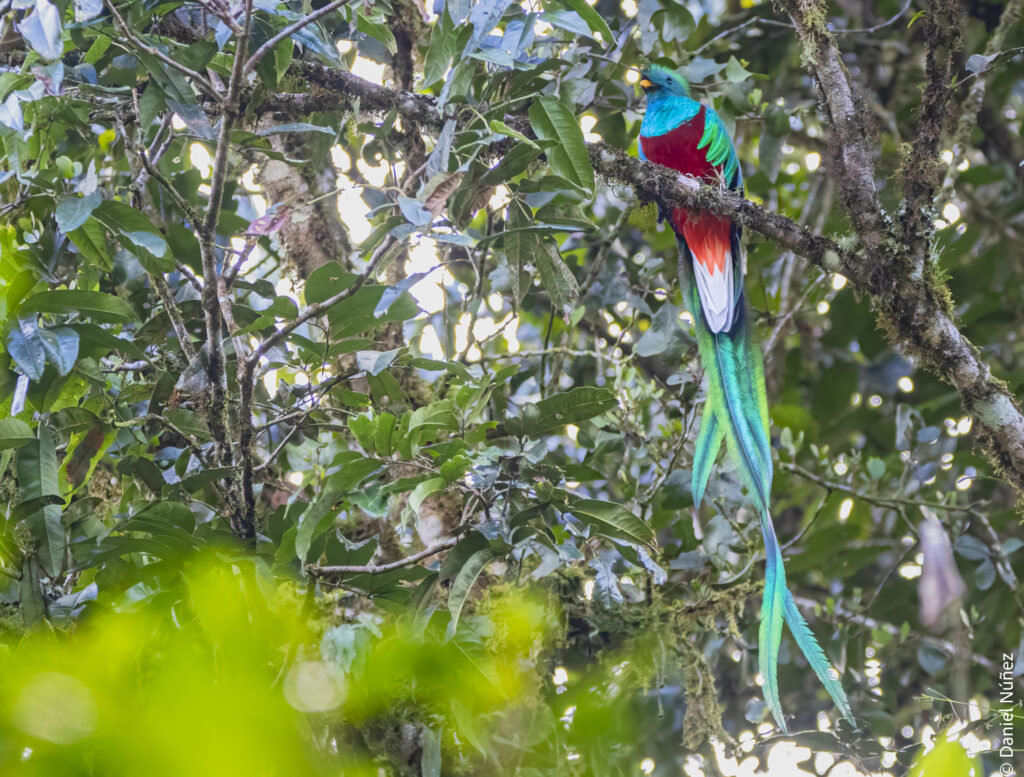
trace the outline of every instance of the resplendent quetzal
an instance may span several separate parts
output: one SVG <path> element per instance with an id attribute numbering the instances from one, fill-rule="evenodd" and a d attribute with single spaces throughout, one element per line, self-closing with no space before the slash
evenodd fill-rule
<path id="1" fill-rule="evenodd" d="M 780 703 L 777 675 L 777 663 L 784 622 L 788 624 L 796 642 L 842 714 L 852 722 L 852 715 L 845 693 L 787 588 L 782 556 L 770 515 L 770 492 L 773 470 L 762 358 L 743 298 L 743 251 L 740 227 L 727 217 L 679 208 L 664 215 L 675 230 L 680 248 L 679 273 L 684 302 L 694 315 L 699 353 L 708 379 L 707 398 L 695 447 L 692 480 L 694 503 L 699 505 L 723 439 L 759 515 L 766 548 L 766 577 L 759 636 L 759 664 L 765 700 L 781 730 L 787 731 Z M 642 71 L 640 84 L 648 99 L 639 139 L 639 157 L 710 182 L 720 180 L 730 188 L 742 192 L 742 177 L 734 146 L 716 111 L 691 98 L 688 83 L 681 75 L 663 66 L 649 66 Z"/>

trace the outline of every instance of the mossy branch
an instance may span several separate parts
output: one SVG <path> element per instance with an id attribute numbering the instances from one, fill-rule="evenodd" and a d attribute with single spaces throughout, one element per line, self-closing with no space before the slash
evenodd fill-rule
<path id="1" fill-rule="evenodd" d="M 875 254 L 885 250 L 892 228 L 878 198 L 875 183 L 874 153 L 869 140 L 868 123 L 859 97 L 855 91 L 834 35 L 826 26 L 826 10 L 824 0 L 781 0 L 781 5 L 793 21 L 801 48 L 803 62 L 818 84 L 820 92 L 820 110 L 829 129 L 829 162 L 839 186 L 840 195 L 858 233 L 870 253 Z"/>
<path id="2" fill-rule="evenodd" d="M 903 242 L 912 262 L 915 277 L 921 276 L 933 242 L 935 213 L 933 206 L 934 193 L 943 180 L 944 167 L 940 155 L 944 121 L 953 92 L 953 60 L 961 45 L 965 14 L 961 0 L 932 0 L 926 9 L 923 22 L 923 33 L 926 41 L 925 74 L 926 79 L 913 140 L 907 152 L 901 169 L 904 198 L 899 211 Z"/>

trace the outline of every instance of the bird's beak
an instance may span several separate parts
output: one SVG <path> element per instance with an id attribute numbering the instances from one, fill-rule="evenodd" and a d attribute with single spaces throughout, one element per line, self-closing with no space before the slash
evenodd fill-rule
<path id="1" fill-rule="evenodd" d="M 645 91 L 649 89 L 654 84 L 649 80 L 645 78 L 640 80 L 639 84 Z"/>

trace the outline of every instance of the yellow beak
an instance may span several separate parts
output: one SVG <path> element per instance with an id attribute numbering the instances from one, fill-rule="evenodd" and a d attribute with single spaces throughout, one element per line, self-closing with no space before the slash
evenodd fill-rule
<path id="1" fill-rule="evenodd" d="M 639 81 L 639 85 L 640 83 L 641 88 L 645 89 L 645 90 L 652 86 L 653 86 L 653 82 L 645 78 Z"/>

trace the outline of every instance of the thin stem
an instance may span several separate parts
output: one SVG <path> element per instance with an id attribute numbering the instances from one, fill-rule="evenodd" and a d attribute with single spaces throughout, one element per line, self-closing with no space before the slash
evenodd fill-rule
<path id="1" fill-rule="evenodd" d="M 307 566 L 306 570 L 311 574 L 318 576 L 340 574 L 381 574 L 413 565 L 422 560 L 438 554 L 455 546 L 458 542 L 458 538 L 451 538 L 443 541 L 427 549 L 397 561 L 378 565 L 331 565 L 327 566 L 313 565 Z"/>
<path id="2" fill-rule="evenodd" d="M 184 355 L 186 364 L 194 359 L 197 353 L 190 336 L 184 324 L 180 311 L 175 303 L 170 289 L 162 275 L 155 273 L 147 275 L 157 293 L 167 313 L 180 344 Z"/>
<path id="3" fill-rule="evenodd" d="M 263 57 L 275 48 L 278 43 L 291 36 L 306 26 L 346 4 L 349 0 L 334 0 L 334 1 L 286 27 L 259 47 L 245 63 L 243 73 L 249 73 Z"/>
<path id="4" fill-rule="evenodd" d="M 200 73 L 190 68 L 165 54 L 159 49 L 149 44 L 134 34 L 116 8 L 112 0 L 106 0 L 107 5 L 125 36 L 136 46 L 150 55 L 158 59 L 164 64 L 193 79 L 211 97 L 219 103 L 223 104 L 224 99 L 209 80 Z"/>
<path id="5" fill-rule="evenodd" d="M 828 480 L 796 464 L 788 462 L 780 462 L 780 467 L 822 487 L 833 491 L 837 491 L 851 495 L 870 503 L 885 507 L 897 508 L 901 506 L 927 507 L 933 510 L 962 512 L 975 515 L 975 508 L 971 505 L 958 505 L 888 496 L 866 494 L 851 486 Z"/>

